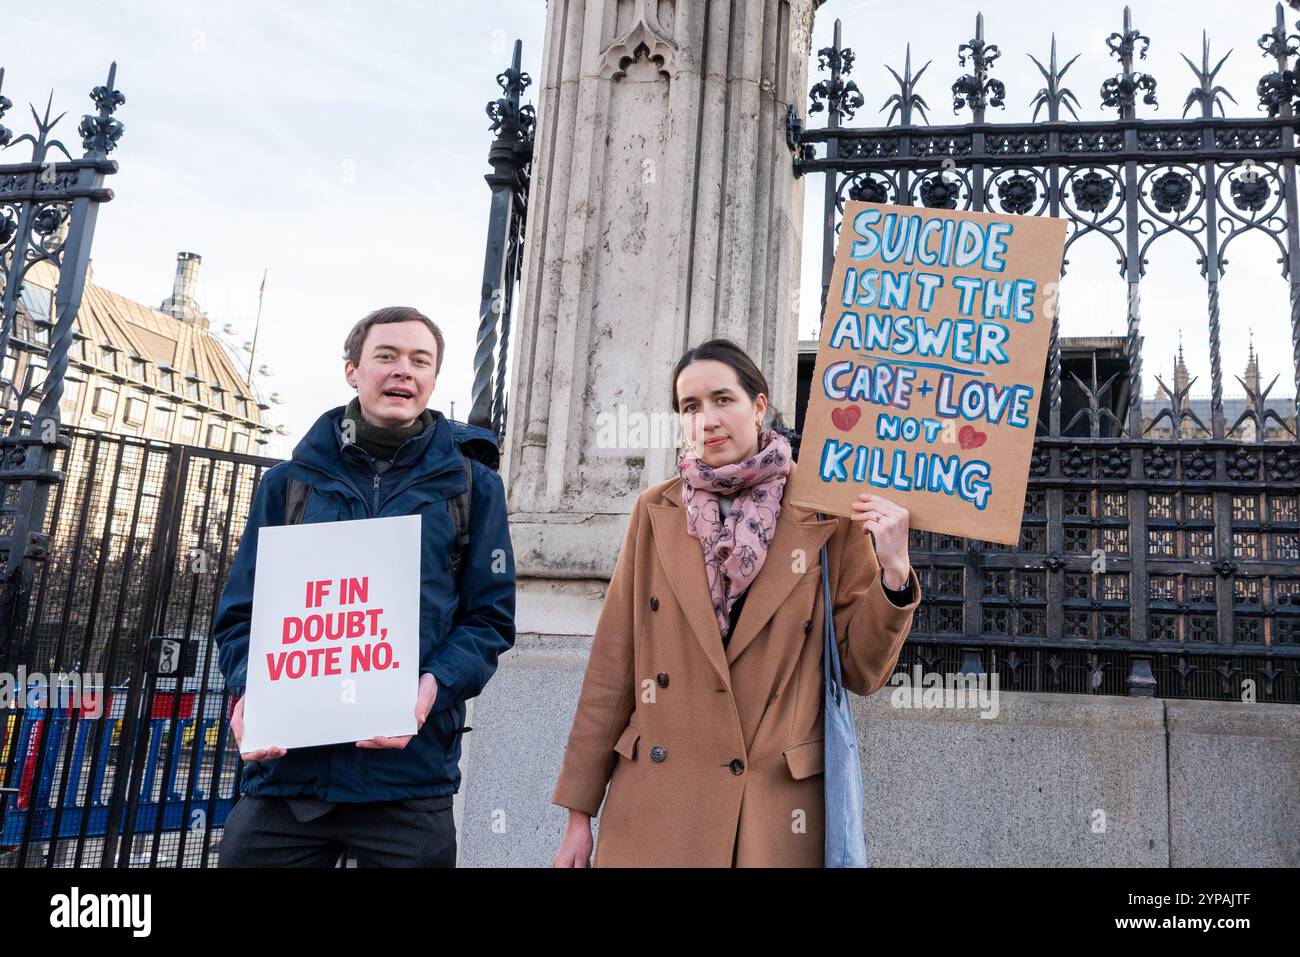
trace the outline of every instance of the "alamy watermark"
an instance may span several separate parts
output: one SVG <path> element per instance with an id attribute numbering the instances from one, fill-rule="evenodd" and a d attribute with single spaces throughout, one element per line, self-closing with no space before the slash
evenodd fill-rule
<path id="1" fill-rule="evenodd" d="M 41 672 L 28 672 L 26 666 L 20 666 L 16 673 L 0 672 L 0 712 L 12 709 L 79 709 L 85 717 L 98 718 L 103 717 L 104 701 L 104 678 L 102 673 L 58 672 L 48 675 Z"/>
<path id="2" fill-rule="evenodd" d="M 68 893 L 55 894 L 50 899 L 51 912 L 49 919 L 51 928 L 122 928 L 131 930 L 133 937 L 149 937 L 151 932 L 152 896 L 148 893 L 105 893 L 81 892 L 79 887 L 73 886 Z"/>
<path id="3" fill-rule="evenodd" d="M 887 684 L 894 689 L 890 695 L 891 705 L 896 708 L 953 708 L 979 710 L 981 719 L 995 719 L 1000 711 L 999 678 L 998 673 L 953 673 L 923 672 L 919 664 L 914 666 L 910 676 L 906 671 L 894 673 Z"/>
<path id="4" fill-rule="evenodd" d="M 682 432 L 679 415 L 671 412 L 657 411 L 649 413 L 631 410 L 626 404 L 618 404 L 614 410 L 601 412 L 596 415 L 596 447 L 600 449 L 643 450 L 680 448 L 682 442 Z"/>

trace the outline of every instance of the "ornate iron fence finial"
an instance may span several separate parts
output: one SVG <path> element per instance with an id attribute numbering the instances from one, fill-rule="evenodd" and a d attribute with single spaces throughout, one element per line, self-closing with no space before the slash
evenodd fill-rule
<path id="1" fill-rule="evenodd" d="M 1121 436 L 1125 431 L 1124 424 L 1109 407 L 1102 404 L 1102 396 L 1106 394 L 1123 374 L 1123 370 L 1115 372 L 1103 383 L 1099 385 L 1095 351 L 1091 357 L 1091 386 L 1086 384 L 1070 370 L 1065 370 L 1078 386 L 1085 401 L 1085 407 L 1078 410 L 1066 425 L 1063 431 L 1068 431 L 1076 421 L 1086 416 L 1089 422 L 1089 433 L 1091 437 L 1099 437 L 1103 419 L 1112 423 Z"/>
<path id="2" fill-rule="evenodd" d="M 1158 107 L 1156 96 L 1157 81 L 1150 74 L 1133 71 L 1133 55 L 1139 41 L 1143 44 L 1138 57 L 1145 60 L 1151 39 L 1132 26 L 1131 10 L 1127 5 L 1124 9 L 1122 33 L 1112 33 L 1106 40 L 1111 54 L 1121 61 L 1122 73 L 1103 82 L 1101 89 L 1102 107 L 1119 109 L 1121 118 L 1130 119 L 1135 117 L 1136 93 L 1144 90 L 1143 103 Z"/>
<path id="3" fill-rule="evenodd" d="M 51 119 L 53 91 L 51 91 L 43 117 L 37 113 L 34 106 L 29 103 L 29 108 L 36 126 L 36 134 L 27 133 L 13 140 L 8 146 L 16 146 L 25 142 L 32 143 L 32 157 L 30 162 L 45 165 L 49 150 L 56 149 L 69 160 L 73 159 L 61 141 L 50 139 L 49 134 L 67 113 L 62 113 Z"/>
<path id="4" fill-rule="evenodd" d="M 864 105 L 864 98 L 855 82 L 851 80 L 846 82 L 843 78 L 851 73 L 855 56 L 851 48 L 841 47 L 841 21 L 835 20 L 832 45 L 818 50 L 818 71 L 823 72 L 829 71 L 829 78 L 821 80 L 809 90 L 810 102 L 809 113 L 828 111 L 828 126 L 837 127 L 841 118 L 854 119 L 857 110 Z"/>
<path id="5" fill-rule="evenodd" d="M 37 568 L 49 555 L 48 503 L 65 476 L 59 466 L 59 451 L 68 447 L 60 412 L 78 313 L 89 268 L 90 249 L 99 205 L 112 199 L 112 191 L 103 185 L 106 176 L 116 172 L 117 164 L 105 159 L 122 133 L 122 125 L 110 115 L 125 99 L 114 87 L 115 65 L 109 69 L 108 84 L 91 92 L 100 113 L 82 120 L 89 153 L 77 160 L 51 133 L 66 114 L 52 115 L 52 91 L 42 116 L 31 106 L 36 131 L 11 140 L 8 145 L 31 144 L 31 160 L 6 164 L 0 170 L 0 241 L 4 253 L 0 277 L 0 356 L 14 361 L 6 391 L 5 434 L 0 436 L 0 489 L 4 496 L 4 516 L 0 523 L 0 552 L 6 556 L 0 575 L 0 658 L 25 661 L 35 637 L 28 625 Z M 40 263 L 53 268 L 58 276 L 48 314 L 39 323 L 20 299 L 29 271 Z M 33 348 L 30 329 L 45 326 Z M 5 97 L 0 106 L 7 111 L 12 103 Z M 37 401 L 35 413 L 27 406 Z"/>
<path id="6" fill-rule="evenodd" d="M 1266 425 L 1270 420 L 1276 422 L 1280 428 L 1294 438 L 1296 434 L 1274 408 L 1266 408 L 1264 402 L 1280 377 L 1280 374 L 1275 376 L 1268 386 L 1258 390 L 1240 376 L 1234 376 L 1242 386 L 1247 395 L 1247 407 L 1227 431 L 1227 435 L 1232 436 L 1245 421 L 1250 420 L 1255 424 L 1257 439 L 1265 436 Z"/>
<path id="7" fill-rule="evenodd" d="M 125 97 L 115 86 L 116 61 L 110 65 L 107 82 L 92 89 L 90 96 L 98 111 L 96 115 L 84 115 L 79 126 L 86 158 L 105 158 L 115 148 L 124 131 L 124 125 L 112 115 L 118 107 L 125 104 Z"/>
<path id="8" fill-rule="evenodd" d="M 1207 118 L 1212 118 L 1214 106 L 1218 106 L 1221 116 L 1227 117 L 1220 97 L 1225 96 L 1236 105 L 1236 100 L 1225 87 L 1213 84 L 1215 77 L 1232 52 L 1231 48 L 1212 69 L 1210 65 L 1208 34 L 1203 29 L 1203 39 L 1202 60 L 1200 68 L 1184 54 L 1180 54 L 1196 76 L 1198 85 L 1190 90 L 1184 105 L 1183 117 L 1193 105 L 1199 102 L 1202 107 L 1202 115 Z"/>
<path id="9" fill-rule="evenodd" d="M 498 140 L 519 142 L 532 141 L 536 122 L 535 110 L 532 105 L 520 106 L 520 99 L 532 82 L 532 78 L 521 69 L 522 42 L 516 39 L 511 66 L 496 76 L 496 81 L 503 91 L 503 96 L 486 104 L 486 113 L 492 121 L 489 128 L 498 134 Z"/>
<path id="10" fill-rule="evenodd" d="M 925 112 L 929 105 L 915 91 L 916 85 L 932 61 L 928 61 L 914 76 L 910 70 L 910 43 L 906 46 L 904 75 L 900 76 L 893 68 L 886 65 L 886 69 L 893 75 L 899 86 L 899 92 L 891 95 L 885 102 L 880 111 L 888 107 L 893 106 L 886 120 L 886 126 L 890 125 L 897 112 L 902 126 L 912 126 L 912 109 L 917 110 L 925 121 L 926 125 L 930 125 Z"/>
<path id="11" fill-rule="evenodd" d="M 992 65 L 1001 55 L 998 46 L 985 42 L 982 13 L 977 13 L 975 37 L 959 46 L 959 64 L 964 67 L 968 55 L 972 61 L 973 73 L 962 76 L 951 85 L 954 98 L 954 114 L 969 104 L 972 110 L 974 123 L 982 123 L 986 106 L 1005 108 L 1005 85 L 999 80 L 990 78 L 989 72 Z"/>
<path id="12" fill-rule="evenodd" d="M 1262 76 L 1256 85 L 1260 109 L 1267 109 L 1270 118 L 1281 114 L 1284 108 L 1294 113 L 1300 101 L 1300 82 L 1297 78 L 1297 71 L 1288 67 L 1288 58 L 1300 55 L 1300 35 L 1288 33 L 1281 2 L 1275 7 L 1275 23 L 1271 30 L 1259 37 L 1258 44 L 1265 57 L 1271 57 L 1276 61 L 1277 69 Z"/>
<path id="13" fill-rule="evenodd" d="M 1052 32 L 1049 65 L 1046 69 L 1032 54 L 1027 54 L 1039 70 L 1047 84 L 1036 93 L 1029 103 L 1035 108 L 1030 121 L 1036 121 L 1039 109 L 1046 105 L 1048 112 L 1048 121 L 1055 122 L 1060 121 L 1060 108 L 1063 104 L 1075 119 L 1079 119 L 1072 103 L 1082 106 L 1072 91 L 1061 85 L 1061 81 L 1068 70 L 1081 54 L 1077 54 L 1058 70 L 1057 65 L 1056 33 Z"/>

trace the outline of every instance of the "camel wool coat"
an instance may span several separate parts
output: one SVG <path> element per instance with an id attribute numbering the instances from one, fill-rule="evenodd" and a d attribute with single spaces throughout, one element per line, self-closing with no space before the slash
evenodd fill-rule
<path id="1" fill-rule="evenodd" d="M 822 866 L 824 837 L 821 546 L 827 543 L 836 628 L 846 688 L 866 696 L 883 686 L 892 674 L 921 596 L 916 571 L 910 571 L 914 601 L 896 606 L 882 590 L 880 568 L 869 536 L 847 518 L 825 518 L 784 501 L 764 565 L 752 583 L 741 615 L 725 650 L 708 591 L 701 542 L 688 533 L 680 476 L 647 489 L 636 502 L 597 626 L 578 703 L 552 803 L 596 816 L 604 800 L 594 861 L 596 866 Z"/>

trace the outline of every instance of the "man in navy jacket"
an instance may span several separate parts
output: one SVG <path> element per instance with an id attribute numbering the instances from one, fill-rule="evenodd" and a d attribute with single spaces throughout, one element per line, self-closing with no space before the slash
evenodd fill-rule
<path id="1" fill-rule="evenodd" d="M 345 342 L 345 378 L 358 394 L 351 404 L 322 414 L 289 460 L 267 471 L 258 487 L 241 544 L 216 613 L 214 629 L 222 672 L 237 699 L 230 726 L 238 742 L 243 735 L 243 709 L 258 532 L 264 526 L 419 514 L 422 518 L 419 685 L 415 715 L 419 729 L 416 735 L 291 750 L 275 747 L 245 753 L 241 798 L 226 823 L 220 851 L 220 866 L 333 866 L 347 850 L 364 866 L 455 866 L 455 834 L 450 808 L 461 779 L 458 766 L 467 699 L 478 696 L 496 669 L 498 656 L 514 644 L 515 575 L 503 485 L 493 468 L 473 459 L 496 454 L 493 437 L 483 430 L 452 423 L 426 407 L 442 361 L 444 340 L 436 324 L 409 307 L 392 307 L 374 312 L 356 325 Z M 460 537 L 454 513 L 459 509 L 464 517 Z"/>

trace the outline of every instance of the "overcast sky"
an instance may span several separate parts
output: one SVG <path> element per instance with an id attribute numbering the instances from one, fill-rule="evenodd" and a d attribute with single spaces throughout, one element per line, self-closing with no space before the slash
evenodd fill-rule
<path id="1" fill-rule="evenodd" d="M 4 121 L 17 135 L 31 130 L 28 101 L 43 106 L 53 88 L 55 111 L 69 111 L 59 130 L 71 144 L 91 87 L 104 81 L 110 59 L 118 60 L 118 87 L 127 97 L 114 200 L 101 212 L 94 248 L 95 282 L 153 306 L 169 295 L 178 250 L 202 254 L 198 299 L 218 329 L 233 322 L 235 344 L 251 338 L 263 268 L 269 271 L 257 358 L 275 371 L 269 388 L 286 396 L 273 414 L 293 435 L 273 449 L 283 455 L 321 411 L 349 397 L 341 376 L 340 344 L 351 323 L 377 305 L 404 303 L 421 307 L 444 327 L 449 347 L 432 405 L 466 417 L 490 189 L 482 179 L 491 138 L 484 110 L 516 36 L 524 40 L 524 68 L 538 76 L 546 8 L 542 0 L 404 0 L 198 3 L 190 0 L 75 0 L 54 5 L 6 4 L 0 63 L 6 70 L 3 92 L 16 103 Z M 956 47 L 974 33 L 974 6 L 953 0 L 923 4 L 830 0 L 817 16 L 813 49 L 827 44 L 836 15 L 858 59 L 853 75 L 867 99 L 857 124 L 883 124 L 879 108 L 896 87 L 884 64 L 902 71 L 905 45 L 912 41 L 913 70 L 934 59 L 918 87 L 934 124 L 957 123 L 948 87 L 961 73 Z M 1057 30 L 1059 60 L 1083 53 L 1066 76 L 1084 119 L 1102 118 L 1097 88 L 1119 68 L 1106 51 L 1105 37 L 1121 27 L 1122 4 L 1035 3 L 1031 19 L 1022 0 L 984 1 L 986 38 L 1004 51 L 993 71 L 1008 87 L 1007 109 L 990 111 L 990 120 L 1029 119 L 1028 99 L 1044 84 L 1026 53 L 1047 62 L 1051 30 Z M 1150 54 L 1137 65 L 1158 79 L 1159 110 L 1140 106 L 1140 115 L 1177 119 L 1194 78 L 1179 53 L 1199 62 L 1203 27 L 1211 36 L 1213 61 L 1235 48 L 1218 79 L 1238 99 L 1228 115 L 1259 116 L 1254 84 L 1269 65 L 1255 44 L 1274 19 L 1272 2 L 1182 3 L 1133 2 L 1134 22 L 1152 38 Z M 1248 326 L 1252 328 L 1266 381 L 1281 373 L 1274 395 L 1294 394 L 1287 292 L 1270 241 L 1249 234 L 1234 242 L 1222 292 L 1225 394 L 1242 394 L 1234 377 L 1245 365 Z M 1180 327 L 1197 394 L 1210 390 L 1204 288 L 1189 240 L 1171 235 L 1154 244 L 1142 299 L 1147 395 L 1154 393 L 1154 373 L 1168 379 Z M 1064 335 L 1124 333 L 1124 288 L 1108 248 L 1093 238 L 1076 246 L 1063 294 Z M 814 335 L 819 291 L 821 176 L 809 176 L 800 337 Z"/>

